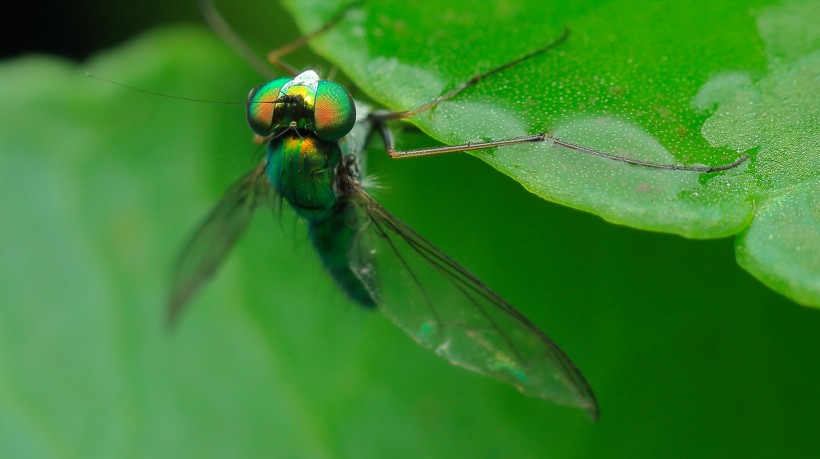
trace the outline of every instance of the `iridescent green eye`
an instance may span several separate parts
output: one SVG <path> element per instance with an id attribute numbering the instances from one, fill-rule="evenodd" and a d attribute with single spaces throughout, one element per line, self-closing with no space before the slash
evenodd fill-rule
<path id="1" fill-rule="evenodd" d="M 251 91 L 248 97 L 247 106 L 247 119 L 250 126 L 255 133 L 263 137 L 271 134 L 274 114 L 277 105 L 273 102 L 280 97 L 280 92 L 283 86 L 291 80 L 288 78 L 279 78 L 258 86 Z"/>
<path id="2" fill-rule="evenodd" d="M 314 123 L 316 135 L 322 140 L 331 141 L 336 141 L 348 134 L 354 126 L 356 119 L 355 105 L 351 96 L 346 89 L 337 83 L 323 79 L 318 85 L 314 105 Z"/>

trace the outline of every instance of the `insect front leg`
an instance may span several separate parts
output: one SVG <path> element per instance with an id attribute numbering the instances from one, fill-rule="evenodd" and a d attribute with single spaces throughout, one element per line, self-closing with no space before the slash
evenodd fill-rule
<path id="1" fill-rule="evenodd" d="M 343 8 L 332 18 L 326 23 L 319 28 L 312 32 L 302 36 L 272 51 L 267 54 L 267 60 L 273 65 L 281 69 L 283 64 L 291 69 L 290 76 L 295 76 L 298 72 L 292 67 L 281 61 L 281 57 L 297 50 L 308 43 L 312 39 L 328 31 L 338 24 L 345 17 L 349 11 L 362 4 L 364 0 L 353 2 Z"/>
<path id="2" fill-rule="evenodd" d="M 265 62 L 256 55 L 247 44 L 230 26 L 216 7 L 213 0 L 200 0 L 199 5 L 203 16 L 213 31 L 235 50 L 244 60 L 262 75 L 268 79 L 274 79 L 276 75 Z M 329 30 L 344 18 L 349 11 L 364 1 L 356 1 L 346 6 L 328 22 L 318 29 L 308 34 L 298 38 L 268 53 L 267 61 L 285 74 L 293 77 L 300 73 L 298 69 L 285 62 L 281 58 L 305 45 L 312 39 Z"/>

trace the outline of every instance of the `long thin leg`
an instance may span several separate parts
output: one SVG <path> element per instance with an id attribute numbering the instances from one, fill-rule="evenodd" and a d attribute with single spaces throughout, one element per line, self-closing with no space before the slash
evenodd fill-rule
<path id="1" fill-rule="evenodd" d="M 609 154 L 561 140 L 545 133 L 540 133 L 506 139 L 482 142 L 469 143 L 451 146 L 443 146 L 411 150 L 396 150 L 394 136 L 385 122 L 377 122 L 376 127 L 384 142 L 386 152 L 392 158 L 396 159 L 452 153 L 471 151 L 490 148 L 502 147 L 527 143 L 548 143 L 580 152 L 630 164 L 651 168 L 680 171 L 702 172 L 706 173 L 727 170 L 737 167 L 748 159 L 748 155 L 744 154 L 730 164 L 718 166 L 689 166 L 660 164 Z"/>
<path id="2" fill-rule="evenodd" d="M 306 35 L 304 35 L 284 45 L 279 48 L 268 53 L 267 58 L 272 65 L 279 66 L 280 58 L 296 50 L 305 45 L 312 39 L 328 31 L 340 22 L 351 9 L 362 4 L 365 0 L 359 0 L 351 3 L 346 6 L 329 21 L 318 29 Z"/>
<path id="3" fill-rule="evenodd" d="M 547 45 L 512 61 L 475 76 L 448 92 L 427 103 L 410 110 L 394 112 L 381 111 L 372 113 L 369 117 L 383 140 L 386 152 L 390 157 L 395 159 L 442 154 L 453 153 L 508 146 L 526 143 L 537 143 L 544 142 L 588 154 L 626 163 L 652 168 L 668 170 L 700 172 L 713 172 L 731 169 L 739 165 L 748 159 L 748 155 L 743 155 L 730 164 L 719 166 L 690 166 L 659 164 L 610 154 L 567 142 L 556 138 L 546 133 L 539 133 L 505 139 L 471 143 L 452 146 L 443 146 L 410 150 L 396 150 L 393 135 L 386 123 L 387 121 L 411 117 L 434 107 L 482 80 L 550 50 L 562 44 L 568 37 L 569 31 L 565 30 L 561 36 Z"/>
<path id="4" fill-rule="evenodd" d="M 276 76 L 271 69 L 241 38 L 229 25 L 218 11 L 212 0 L 200 0 L 199 4 L 201 12 L 206 21 L 213 31 L 220 37 L 253 68 L 267 79 L 272 79 Z M 289 75 L 297 75 L 296 69 L 280 61 L 279 68 Z"/>
<path id="5" fill-rule="evenodd" d="M 450 91 L 425 104 L 410 110 L 395 112 L 374 112 L 370 117 L 375 121 L 385 121 L 411 117 L 430 109 L 443 102 L 451 98 L 482 80 L 487 78 L 527 60 L 553 49 L 563 43 L 569 37 L 569 30 L 565 29 L 562 34 L 554 41 L 543 47 L 507 63 L 480 74 L 474 76 Z"/>
<path id="6" fill-rule="evenodd" d="M 267 79 L 272 79 L 276 76 L 265 62 L 255 54 L 241 37 L 232 29 L 219 12 L 212 0 L 200 0 L 199 3 L 202 14 L 209 26 L 251 66 Z M 364 2 L 362 0 L 351 3 L 327 23 L 315 31 L 303 36 L 268 53 L 267 58 L 269 63 L 287 75 L 296 76 L 299 70 L 283 61 L 281 57 L 294 51 L 303 46 L 310 40 L 330 29 L 338 23 L 350 9 Z"/>

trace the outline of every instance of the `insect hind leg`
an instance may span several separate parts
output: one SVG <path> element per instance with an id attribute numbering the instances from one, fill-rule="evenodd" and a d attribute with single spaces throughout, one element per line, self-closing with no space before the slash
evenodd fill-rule
<path id="1" fill-rule="evenodd" d="M 410 150 L 396 150 L 395 145 L 395 139 L 388 125 L 384 122 L 375 121 L 376 133 L 383 139 L 385 150 L 389 157 L 396 159 L 464 152 L 509 146 L 527 143 L 545 143 L 586 154 L 642 167 L 675 171 L 682 171 L 708 173 L 729 170 L 739 166 L 749 159 L 748 155 L 744 154 L 737 158 L 732 163 L 716 166 L 689 166 L 674 164 L 661 164 L 615 155 L 585 147 L 558 139 L 547 133 L 539 133 L 504 139 L 469 143 L 457 145 L 448 145 Z"/>

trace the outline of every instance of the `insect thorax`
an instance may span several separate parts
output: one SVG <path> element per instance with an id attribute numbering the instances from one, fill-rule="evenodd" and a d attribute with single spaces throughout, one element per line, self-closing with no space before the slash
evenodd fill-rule
<path id="1" fill-rule="evenodd" d="M 268 146 L 269 158 L 267 172 L 271 182 L 276 191 L 289 202 L 299 215 L 309 220 L 321 219 L 331 215 L 339 204 L 339 192 L 338 183 L 342 162 L 342 153 L 337 143 L 322 140 L 313 135 L 306 135 L 293 131 L 271 141 Z"/>

